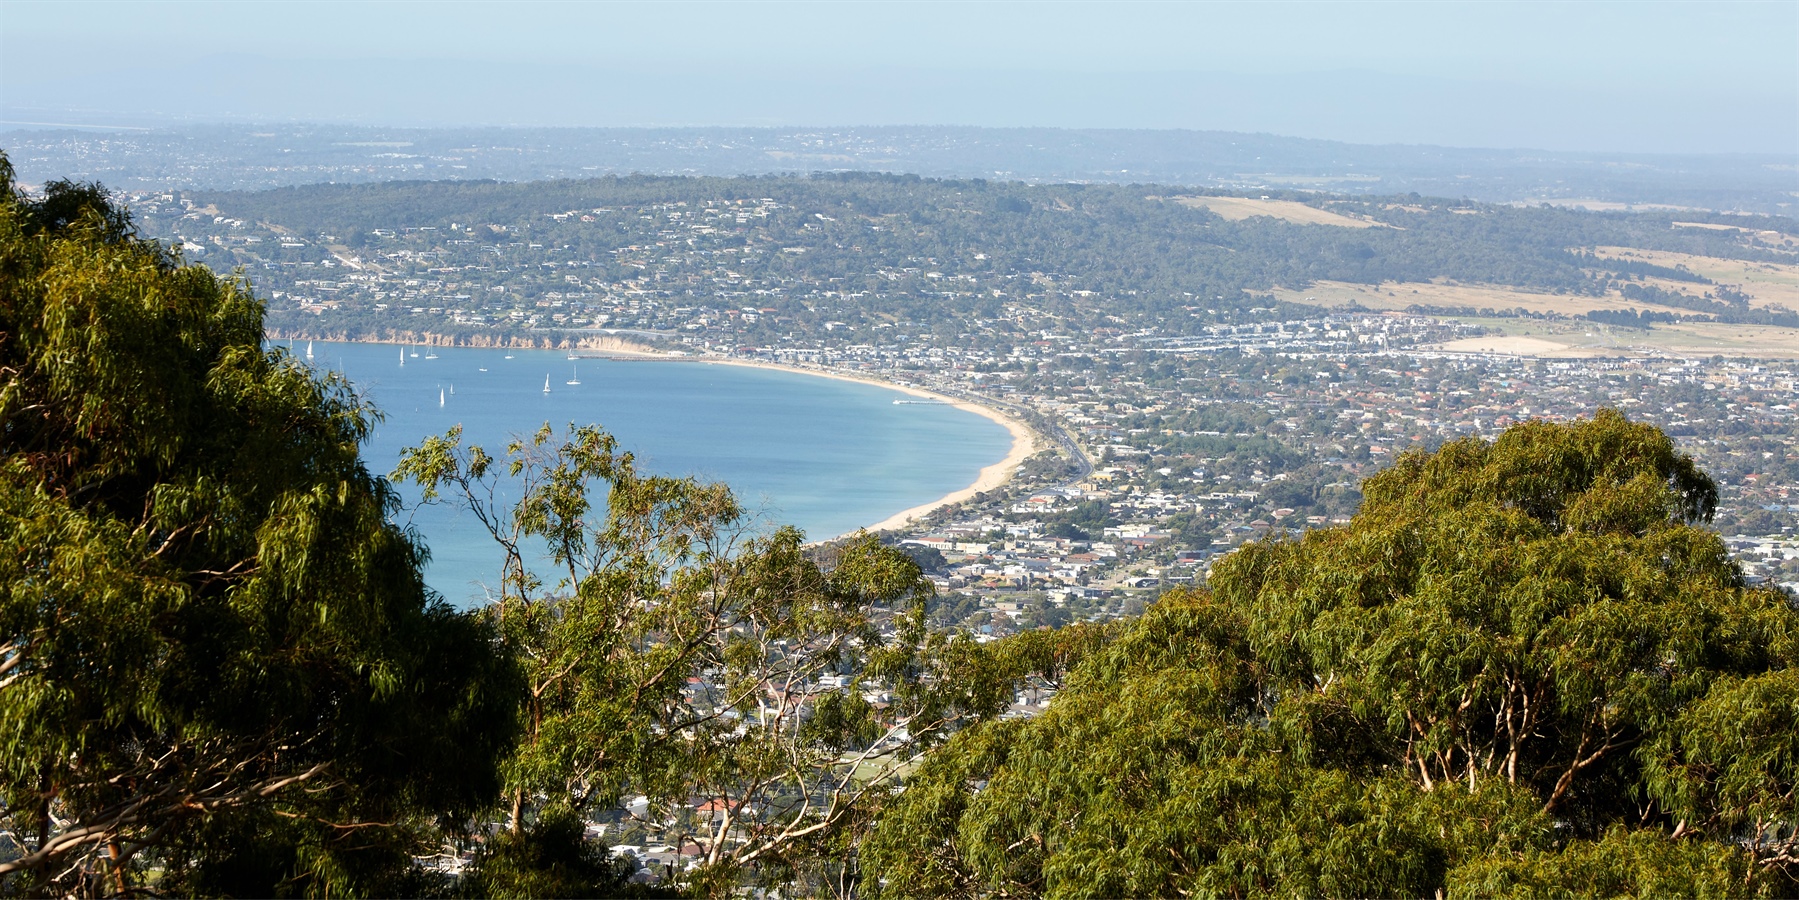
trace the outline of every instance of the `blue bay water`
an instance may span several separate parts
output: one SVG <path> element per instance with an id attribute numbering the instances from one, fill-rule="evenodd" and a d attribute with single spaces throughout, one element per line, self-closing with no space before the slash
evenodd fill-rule
<path id="1" fill-rule="evenodd" d="M 763 527 L 795 524 L 813 540 L 835 537 L 968 486 L 983 468 L 1003 458 L 1012 444 L 1008 431 L 986 418 L 943 404 L 893 404 L 905 395 L 887 388 L 782 371 L 692 362 L 589 359 L 569 361 L 565 352 L 462 348 L 425 350 L 388 345 L 315 342 L 313 367 L 342 372 L 385 414 L 364 454 L 372 470 L 383 475 L 395 466 L 402 449 L 461 424 L 465 443 L 480 444 L 497 455 L 512 438 L 531 434 L 548 421 L 561 434 L 571 424 L 597 424 L 616 436 L 622 449 L 635 453 L 640 471 L 726 482 Z M 464 603 L 482 596 L 481 584 L 497 585 L 501 556 L 475 518 L 446 505 L 417 506 L 417 490 L 404 487 L 409 509 L 400 518 L 418 528 L 433 553 L 426 580 L 453 602 Z M 296 343 L 294 353 L 304 359 L 306 343 Z"/>

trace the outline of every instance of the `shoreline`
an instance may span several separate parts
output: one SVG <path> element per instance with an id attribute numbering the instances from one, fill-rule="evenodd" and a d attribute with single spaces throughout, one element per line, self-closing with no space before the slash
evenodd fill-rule
<path id="1" fill-rule="evenodd" d="M 649 345 L 610 335 L 597 335 L 574 340 L 551 340 L 531 341 L 509 338 L 503 341 L 464 341 L 426 332 L 405 332 L 404 336 L 392 335 L 377 337 L 319 336 L 300 331 L 289 334 L 278 328 L 264 330 L 264 342 L 323 341 L 341 343 L 396 345 L 453 349 L 486 349 L 570 351 L 591 351 L 603 355 L 650 359 L 680 359 L 685 357 L 673 357 Z"/>
<path id="2" fill-rule="evenodd" d="M 712 365 L 765 369 L 869 385 L 939 402 L 980 416 L 1005 428 L 1011 436 L 1011 445 L 1004 458 L 981 469 L 971 484 L 931 501 L 902 510 L 872 524 L 856 529 L 875 533 L 900 529 L 940 508 L 962 502 L 978 494 L 994 490 L 1007 483 L 1020 465 L 1034 454 L 1040 445 L 1038 435 L 1022 421 L 986 405 L 941 394 L 915 386 L 898 384 L 863 375 L 821 367 L 814 368 L 762 361 L 704 356 L 675 356 L 630 342 L 613 339 L 623 346 L 601 347 L 575 345 L 570 347 L 519 347 L 515 349 L 563 349 L 594 352 L 596 357 L 635 361 L 691 362 Z M 408 342 L 391 339 L 350 340 L 346 339 L 294 338 L 298 340 L 333 340 L 343 343 L 383 344 L 403 344 Z M 857 533 L 850 531 L 823 540 L 835 540 Z M 468 349 L 501 349 L 497 347 L 469 346 Z"/>
<path id="3" fill-rule="evenodd" d="M 900 529 L 940 508 L 962 502 L 978 494 L 994 490 L 1008 482 L 1017 468 L 1038 450 L 1038 438 L 1035 432 L 1022 422 L 989 406 L 949 396 L 914 386 L 897 384 L 870 377 L 824 368 L 810 368 L 750 360 L 723 359 L 714 357 L 678 357 L 668 359 L 691 361 L 717 365 L 767 369 L 815 376 L 879 387 L 938 402 L 981 416 L 1005 428 L 1012 438 L 1011 447 L 1002 459 L 981 469 L 971 484 L 929 502 L 905 509 L 862 529 L 872 533 Z M 856 533 L 852 531 L 832 538 L 837 539 Z"/>

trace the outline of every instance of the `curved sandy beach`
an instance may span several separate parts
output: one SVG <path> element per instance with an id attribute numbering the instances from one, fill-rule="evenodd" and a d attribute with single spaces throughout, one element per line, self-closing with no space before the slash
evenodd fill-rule
<path id="1" fill-rule="evenodd" d="M 767 369 L 859 383 L 892 390 L 922 398 L 935 400 L 984 417 L 1006 428 L 1012 439 L 1010 450 L 1003 459 L 982 469 L 972 484 L 929 502 L 903 510 L 865 528 L 870 532 L 899 529 L 941 507 L 961 502 L 978 494 L 996 489 L 1008 481 L 1018 466 L 1037 451 L 1037 435 L 1022 422 L 990 407 L 915 387 L 829 369 L 780 364 L 762 361 L 700 356 L 673 356 L 650 347 L 619 339 L 608 337 L 581 341 L 567 349 L 590 352 L 602 357 L 700 363 Z M 395 343 L 387 340 L 363 340 L 355 343 Z"/>
<path id="2" fill-rule="evenodd" d="M 972 484 L 937 499 L 899 512 L 866 527 L 870 532 L 898 529 L 939 508 L 964 501 L 978 494 L 998 488 L 1009 480 L 1016 468 L 1037 451 L 1037 437 L 1031 429 L 1016 419 L 990 407 L 914 387 L 822 368 L 809 368 L 756 361 L 699 357 L 683 357 L 675 359 L 721 365 L 763 368 L 859 383 L 893 390 L 922 398 L 935 400 L 984 417 L 1006 428 L 1012 438 L 1010 450 L 1003 459 L 982 469 Z"/>

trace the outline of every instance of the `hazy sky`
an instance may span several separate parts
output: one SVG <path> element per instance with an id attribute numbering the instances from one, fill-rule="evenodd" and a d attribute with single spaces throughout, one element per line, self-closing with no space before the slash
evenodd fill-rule
<path id="1" fill-rule="evenodd" d="M 631 125 L 636 124 L 974 124 L 1253 130 L 1342 140 L 1662 152 L 1707 151 L 1799 152 L 1799 2 L 1473 3 L 952 3 L 100 2 L 0 0 L 0 118 L 18 121 L 76 109 L 85 118 L 327 120 L 387 124 Z"/>

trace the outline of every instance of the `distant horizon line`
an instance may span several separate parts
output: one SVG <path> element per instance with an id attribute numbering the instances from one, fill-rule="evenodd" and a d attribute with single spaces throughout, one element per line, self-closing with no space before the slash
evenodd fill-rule
<path id="1" fill-rule="evenodd" d="M 947 123 L 866 124 L 732 124 L 636 124 L 614 125 L 487 123 L 438 124 L 413 124 L 311 119 L 194 118 L 141 125 L 110 123 L 52 122 L 0 118 L 0 127 L 21 126 L 0 131 L 0 135 L 43 130 L 170 132 L 200 127 L 233 128 L 301 127 L 432 132 L 479 130 L 527 132 L 534 131 L 695 131 L 718 130 L 760 131 L 871 130 L 954 130 L 1027 132 L 1032 131 L 1138 134 L 1193 134 L 1234 135 L 1366 148 L 1424 148 L 1476 152 L 1531 152 L 1551 154 L 1704 159 L 1799 159 L 1799 147 L 1790 152 L 1752 151 L 1723 151 L 1685 152 L 1597 149 L 1560 150 L 1524 145 L 1470 145 L 1403 141 L 1371 142 L 1302 136 L 1275 132 L 1171 126 L 978 125 Z M 155 121 L 156 115 L 138 115 L 140 121 Z M 108 112 L 110 116 L 133 117 L 130 113 Z M 78 112 L 66 109 L 55 112 Z"/>

